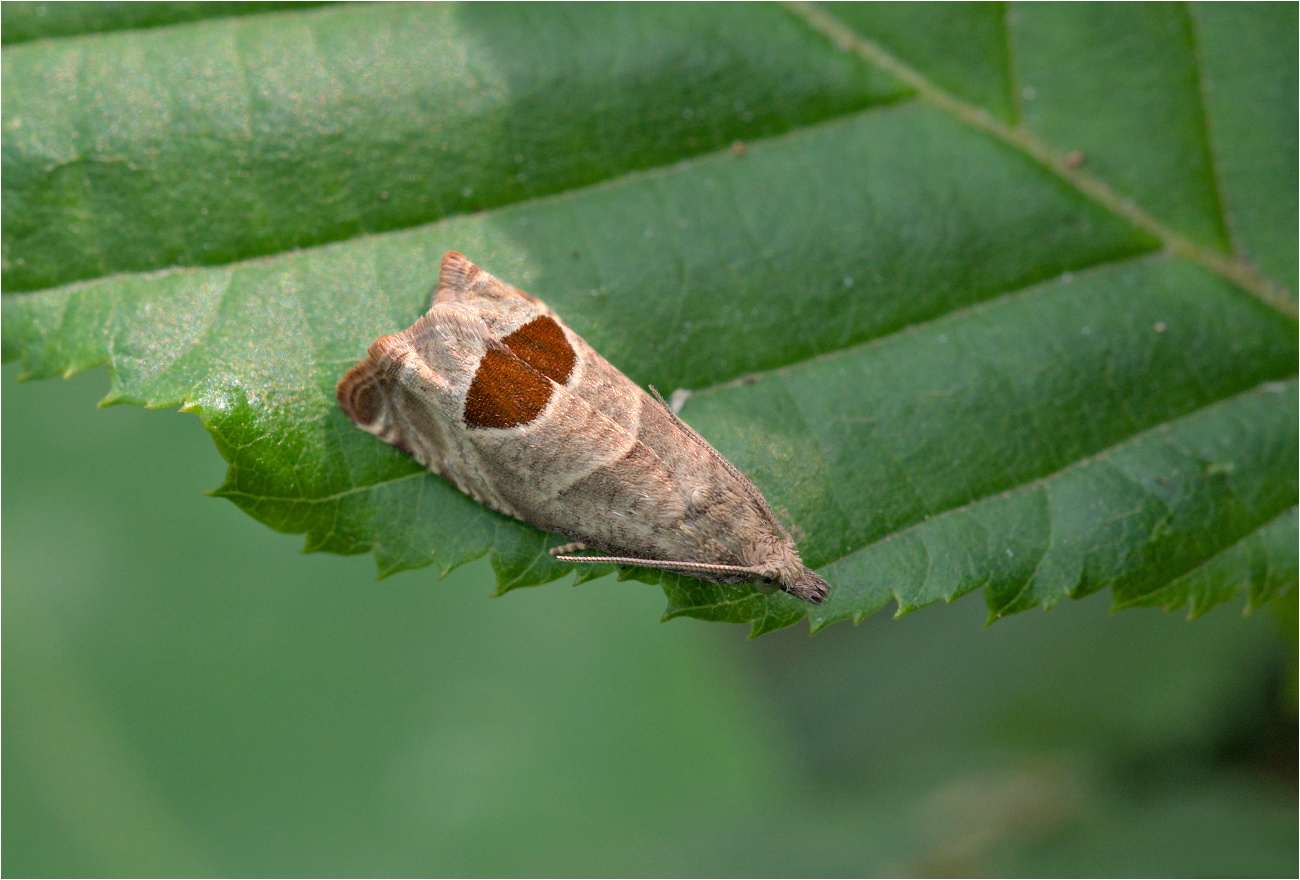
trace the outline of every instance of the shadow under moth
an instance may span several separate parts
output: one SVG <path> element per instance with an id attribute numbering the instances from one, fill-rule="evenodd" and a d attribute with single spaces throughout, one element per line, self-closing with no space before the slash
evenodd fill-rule
<path id="1" fill-rule="evenodd" d="M 807 602 L 822 603 L 828 584 L 802 563 L 795 544 L 757 488 L 659 398 L 650 396 L 591 348 L 544 303 L 488 274 L 457 252 L 443 255 L 433 306 L 407 330 L 378 338 L 337 386 L 337 398 L 344 413 L 362 429 L 397 447 L 484 505 L 575 542 L 552 551 L 559 559 L 576 563 L 616 563 L 663 569 L 719 583 L 751 583 L 764 593 L 781 589 Z M 601 555 L 568 555 L 587 549 Z"/>

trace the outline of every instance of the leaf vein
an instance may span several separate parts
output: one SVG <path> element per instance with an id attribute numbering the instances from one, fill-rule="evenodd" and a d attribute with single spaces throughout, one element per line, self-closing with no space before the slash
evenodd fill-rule
<path id="1" fill-rule="evenodd" d="M 1238 398 L 1257 392 L 1260 385 L 1216 400 L 1183 415 L 1121 439 L 1101 450 L 1073 461 L 1057 470 L 1034 479 L 969 501 L 937 513 L 932 516 L 895 531 L 847 555 L 856 555 L 868 552 L 873 548 L 908 536 L 925 525 L 932 518 L 966 511 L 986 501 L 1007 496 L 1014 492 L 1032 488 L 1043 488 L 1053 479 L 1096 462 L 1103 462 L 1118 449 L 1143 437 L 1153 437 L 1168 432 L 1181 423 L 1218 407 L 1229 405 Z"/>
<path id="2" fill-rule="evenodd" d="M 329 495 L 317 497 L 297 496 L 282 496 L 254 493 L 235 489 L 227 490 L 223 489 L 213 493 L 228 498 L 239 498 L 251 501 L 267 501 L 291 504 L 307 504 L 312 505 L 328 503 L 354 495 L 365 493 L 379 488 L 400 483 L 410 479 L 431 475 L 431 471 L 421 470 L 380 482 L 351 487 Z"/>
<path id="3" fill-rule="evenodd" d="M 1071 164 L 1067 156 L 1022 127 L 1012 127 L 995 118 L 985 109 L 954 96 L 872 40 L 857 33 L 830 13 L 804 0 L 785 0 L 787 8 L 843 50 L 855 54 L 898 78 L 916 90 L 918 96 L 972 128 L 985 133 L 1032 158 L 1096 203 L 1159 239 L 1167 250 L 1185 258 L 1234 283 L 1278 311 L 1293 319 L 1298 317 L 1297 303 L 1287 289 L 1267 278 L 1248 262 L 1234 255 L 1226 255 L 1200 246 L 1160 221 L 1131 199 L 1119 195 L 1103 180 Z"/>

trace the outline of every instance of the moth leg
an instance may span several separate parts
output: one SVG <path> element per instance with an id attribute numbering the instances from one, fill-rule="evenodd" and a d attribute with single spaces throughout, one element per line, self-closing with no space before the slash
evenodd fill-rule
<path id="1" fill-rule="evenodd" d="M 563 545 L 550 549 L 549 553 L 554 556 L 580 551 L 588 549 L 586 544 L 582 542 L 573 542 L 568 544 Z"/>

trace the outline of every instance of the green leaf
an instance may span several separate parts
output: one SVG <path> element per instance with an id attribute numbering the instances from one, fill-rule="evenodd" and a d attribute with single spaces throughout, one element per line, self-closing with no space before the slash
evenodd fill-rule
<path id="1" fill-rule="evenodd" d="M 169 265 L 211 265 L 425 223 L 453 214 L 534 198 L 716 149 L 737 139 L 763 137 L 902 96 L 899 85 L 840 54 L 778 7 L 729 11 L 711 6 L 603 5 L 577 9 L 490 4 L 380 4 L 210 21 L 193 26 L 17 47 L 4 52 L 3 285 L 8 292 Z"/>
<path id="2" fill-rule="evenodd" d="M 1295 250 L 1266 225 L 1295 213 L 1295 48 L 1273 39 L 1260 61 L 1233 16 L 1193 9 L 957 7 L 932 18 L 908 7 L 407 7 L 335 8 L 5 49 L 4 355 L 39 377 L 110 364 L 109 403 L 181 404 L 201 416 L 231 468 L 219 493 L 276 530 L 305 533 L 307 550 L 376 554 L 381 574 L 435 563 L 443 571 L 490 553 L 501 590 L 547 582 L 571 570 L 545 553 L 558 540 L 483 508 L 347 421 L 334 405 L 333 386 L 374 337 L 406 326 L 426 308 L 441 252 L 453 248 L 542 298 L 634 381 L 693 392 L 682 414 L 761 487 L 835 589 L 811 623 L 861 618 L 896 600 L 900 613 L 983 587 L 993 618 L 1112 587 L 1118 604 L 1187 605 L 1198 614 L 1248 588 L 1251 607 L 1294 585 L 1297 500 Z M 750 623 L 756 634 L 801 620 L 811 608 L 788 597 L 636 571 L 666 589 L 669 614 Z M 1255 31 L 1269 33 L 1283 9 L 1246 7 Z M 962 53 L 940 51 L 956 32 L 977 35 Z M 221 264 L 142 275 L 145 266 Z M 1272 154 L 1290 133 L 1287 162 Z"/>

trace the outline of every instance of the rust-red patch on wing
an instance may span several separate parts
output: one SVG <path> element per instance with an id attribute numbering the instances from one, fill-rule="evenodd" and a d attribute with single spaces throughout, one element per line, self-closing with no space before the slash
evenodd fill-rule
<path id="1" fill-rule="evenodd" d="M 516 356 L 534 369 L 561 385 L 565 384 L 576 362 L 576 354 L 568 342 L 560 325 L 554 319 L 543 315 L 527 323 L 506 337 L 502 341 Z"/>
<path id="2" fill-rule="evenodd" d="M 507 428 L 530 423 L 540 414 L 549 400 L 552 390 L 550 382 L 509 350 L 494 347 L 488 349 L 479 365 L 466 397 L 464 420 L 468 428 Z"/>

